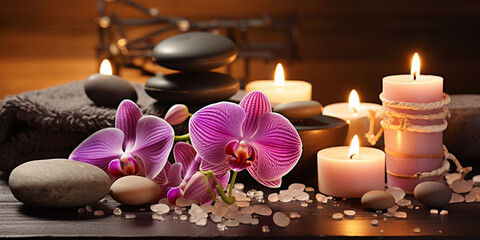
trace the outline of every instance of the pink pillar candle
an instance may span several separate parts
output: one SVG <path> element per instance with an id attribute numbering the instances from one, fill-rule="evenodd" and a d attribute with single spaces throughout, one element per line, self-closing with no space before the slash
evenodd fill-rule
<path id="1" fill-rule="evenodd" d="M 325 194 L 337 197 L 358 198 L 362 197 L 367 192 L 373 190 L 385 190 L 385 153 L 378 149 L 367 147 L 360 147 L 358 155 L 350 159 L 348 155 L 349 146 L 340 146 L 323 149 L 319 151 L 317 155 L 318 179 L 319 191 Z"/>
<path id="2" fill-rule="evenodd" d="M 412 193 L 416 185 L 421 182 L 434 180 L 436 177 L 432 177 L 421 179 L 410 179 L 399 177 L 400 175 L 407 176 L 411 176 L 419 172 L 429 172 L 442 166 L 443 158 L 443 132 L 430 132 L 426 133 L 411 131 L 402 131 L 393 129 L 385 128 L 384 136 L 386 157 L 387 179 L 388 187 L 399 187 L 408 193 Z M 408 74 L 389 76 L 383 78 L 383 96 L 386 100 L 393 101 L 423 103 L 437 102 L 443 99 L 443 78 L 438 76 L 426 75 L 418 75 L 415 80 Z M 442 108 L 438 109 L 425 111 L 416 110 L 396 109 L 391 109 L 397 112 L 411 114 L 429 114 L 441 112 Z M 443 121 L 435 120 L 421 120 L 409 119 L 410 124 L 415 125 L 426 126 L 434 124 L 441 124 Z M 401 119 L 391 117 L 392 123 L 398 124 Z M 384 122 L 387 118 L 388 117 L 384 117 Z"/>

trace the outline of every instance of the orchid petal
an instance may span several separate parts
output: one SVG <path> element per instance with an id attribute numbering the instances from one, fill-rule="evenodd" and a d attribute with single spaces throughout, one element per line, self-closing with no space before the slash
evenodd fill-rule
<path id="1" fill-rule="evenodd" d="M 184 192 L 184 198 L 187 199 L 198 199 L 206 193 L 208 193 L 209 183 L 208 179 L 207 178 L 203 173 L 197 172 L 191 178 L 186 185 Z"/>
<path id="2" fill-rule="evenodd" d="M 202 160 L 200 156 L 196 155 L 194 161 L 193 160 L 189 167 L 188 168 L 184 176 L 183 177 L 184 181 L 189 181 L 192 176 L 193 175 L 197 172 L 199 171 Z"/>
<path id="3" fill-rule="evenodd" d="M 123 172 L 120 162 L 120 160 L 119 159 L 113 159 L 108 165 L 108 171 L 112 177 L 118 178 L 122 177 L 127 175 Z"/>
<path id="4" fill-rule="evenodd" d="M 175 160 L 177 163 L 181 163 L 183 166 L 182 173 L 181 171 L 181 176 L 184 177 L 187 171 L 194 160 L 196 155 L 196 152 L 192 145 L 189 144 L 184 142 L 179 142 L 175 144 L 173 153 L 174 155 Z"/>
<path id="5" fill-rule="evenodd" d="M 241 129 L 242 123 L 245 118 L 245 112 L 241 107 L 233 103 L 225 102 L 212 104 L 197 111 L 190 120 L 190 131 L 192 144 L 202 158 L 212 164 L 219 164 L 226 160 L 227 156 L 224 150 L 226 144 L 232 140 L 241 138 Z"/>
<path id="6" fill-rule="evenodd" d="M 224 174 L 230 171 L 231 169 L 228 161 L 226 161 L 216 165 L 214 165 L 206 161 L 202 161 L 200 166 L 200 170 L 203 171 L 213 170 L 214 175 L 219 175 Z"/>
<path id="7" fill-rule="evenodd" d="M 302 144 L 298 133 L 289 121 L 281 115 L 276 113 L 265 113 L 260 118 L 258 123 L 259 125 L 258 131 L 252 139 L 251 143 L 257 151 L 257 157 L 258 163 L 255 164 L 258 168 L 256 172 L 257 176 L 264 181 L 272 181 L 277 179 L 288 173 L 297 163 L 302 153 Z"/>
<path id="8" fill-rule="evenodd" d="M 114 128 L 106 128 L 96 132 L 86 139 L 76 147 L 70 155 L 69 159 L 75 160 L 92 164 L 102 169 L 108 173 L 108 165 L 112 160 L 116 159 L 120 159 L 123 153 L 122 148 L 122 144 L 124 139 L 124 135 L 122 131 L 118 129 Z"/>
<path id="9" fill-rule="evenodd" d="M 182 182 L 181 173 L 182 169 L 182 165 L 179 163 L 170 164 L 167 160 L 167 162 L 163 169 L 158 176 L 154 179 L 153 180 L 158 183 L 161 187 L 161 196 L 165 196 L 169 190 L 173 187 L 175 187 L 179 186 Z"/>
<path id="10" fill-rule="evenodd" d="M 138 122 L 137 127 L 135 143 L 132 149 L 132 155 L 138 156 L 141 160 L 143 164 L 144 176 L 147 178 L 152 179 L 158 175 L 166 163 L 170 150 L 172 147 L 174 139 L 174 131 L 170 125 L 162 119 L 154 116 L 143 116 Z"/>
<path id="11" fill-rule="evenodd" d="M 168 201 L 172 204 L 175 205 L 176 199 L 177 199 L 183 195 L 181 190 L 180 187 L 176 187 L 172 188 L 168 191 L 167 196 Z"/>
<path id="12" fill-rule="evenodd" d="M 251 166 L 247 168 L 247 170 L 253 178 L 263 185 L 272 188 L 277 188 L 281 186 L 282 180 L 283 179 L 279 178 L 274 180 L 267 181 L 260 178 L 257 173 L 258 170 L 257 162 L 253 162 Z"/>
<path id="13" fill-rule="evenodd" d="M 244 139 L 248 139 L 254 134 L 258 127 L 258 121 L 261 115 L 268 112 L 271 112 L 271 108 L 270 103 L 267 97 L 262 92 L 258 91 L 252 91 L 245 96 L 241 101 L 239 105 L 243 108 L 246 114 L 246 117 L 242 127 Z"/>
<path id="14" fill-rule="evenodd" d="M 136 104 L 130 100 L 123 100 L 119 105 L 116 113 L 115 126 L 117 128 L 124 132 L 125 138 L 123 144 L 123 149 L 128 152 L 134 144 L 135 137 L 137 124 L 138 120 L 142 117 L 142 112 Z"/>
<path id="15" fill-rule="evenodd" d="M 168 184 L 166 185 L 173 187 L 178 186 L 181 184 L 182 180 L 181 173 L 182 169 L 182 165 L 179 163 L 174 163 L 170 168 L 167 176 L 168 178 Z"/>
<path id="16" fill-rule="evenodd" d="M 168 176 L 169 170 L 172 164 L 171 163 L 167 161 L 164 167 L 160 173 L 153 179 L 152 180 L 161 186 L 162 186 L 162 191 L 164 185 L 168 184 Z"/>

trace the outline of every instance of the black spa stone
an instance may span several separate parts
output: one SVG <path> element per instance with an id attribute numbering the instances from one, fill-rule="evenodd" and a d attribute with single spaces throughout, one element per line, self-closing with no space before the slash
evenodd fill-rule
<path id="1" fill-rule="evenodd" d="M 190 32 L 171 37 L 157 44 L 153 51 L 153 58 L 158 65 L 171 69 L 182 71 L 195 72 L 206 71 L 223 66 L 234 61 L 238 53 L 237 46 L 228 38 L 218 35 L 205 32 Z"/>
<path id="2" fill-rule="evenodd" d="M 128 82 L 122 78 L 118 76 L 114 75 L 102 75 L 97 73 L 88 77 L 84 83 L 84 88 L 85 92 L 89 99 L 93 101 L 96 105 L 101 106 L 113 108 L 117 108 L 121 101 L 125 99 L 129 99 L 135 102 L 137 101 L 137 94 L 133 86 Z"/>
<path id="3" fill-rule="evenodd" d="M 239 89 L 240 85 L 237 80 L 228 75 L 216 72 L 181 72 L 172 74 L 155 76 L 149 79 L 145 85 L 145 91 L 153 98 L 162 103 L 179 103 L 197 105 L 201 105 L 226 100 L 236 93 Z"/>

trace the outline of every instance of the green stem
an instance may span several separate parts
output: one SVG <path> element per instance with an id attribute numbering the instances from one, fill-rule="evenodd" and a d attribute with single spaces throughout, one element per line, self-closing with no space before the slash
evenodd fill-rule
<path id="1" fill-rule="evenodd" d="M 178 135 L 174 136 L 174 140 L 177 141 L 186 141 L 190 140 L 190 135 L 191 134 L 187 133 L 183 135 Z"/>
<path id="2" fill-rule="evenodd" d="M 236 178 L 238 172 L 237 171 L 233 171 L 233 176 L 232 174 L 231 180 L 229 184 L 229 185 L 228 197 L 231 197 L 233 189 L 233 186 L 235 182 Z"/>
<path id="3" fill-rule="evenodd" d="M 207 170 L 209 171 L 200 171 L 201 173 L 206 175 L 209 180 L 210 176 L 215 182 L 218 195 L 220 196 L 225 203 L 229 204 L 229 205 L 234 203 L 235 201 L 235 197 L 231 196 L 229 196 L 227 197 L 222 186 L 219 182 L 217 178 L 215 176 L 212 170 Z M 236 176 L 235 172 L 234 175 L 235 176 Z M 210 188 L 209 190 L 211 190 Z"/>

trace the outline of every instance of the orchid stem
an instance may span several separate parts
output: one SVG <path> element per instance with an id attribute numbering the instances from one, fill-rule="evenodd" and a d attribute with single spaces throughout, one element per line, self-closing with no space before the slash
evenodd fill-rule
<path id="1" fill-rule="evenodd" d="M 177 141 L 186 141 L 190 140 L 190 133 L 187 133 L 183 135 L 178 135 L 174 136 L 174 140 Z"/>
<path id="2" fill-rule="evenodd" d="M 216 199 L 216 197 L 214 192 L 209 186 L 208 191 L 210 194 L 212 198 L 212 202 L 215 203 Z"/>
<path id="3" fill-rule="evenodd" d="M 233 176 L 232 174 L 231 180 L 229 185 L 228 196 L 230 198 L 232 194 L 233 188 L 234 182 L 235 184 L 236 177 L 238 172 L 237 171 L 233 171 Z"/>
<path id="4" fill-rule="evenodd" d="M 229 205 L 234 203 L 236 199 L 232 196 L 229 193 L 229 196 L 227 197 L 224 190 L 222 185 L 220 184 L 218 180 L 215 176 L 212 170 L 207 170 L 209 171 L 199 171 L 203 174 L 204 174 L 209 178 L 211 177 L 215 182 L 218 195 L 220 196 L 225 203 L 229 204 Z M 209 193 L 210 191 L 212 189 L 209 189 Z M 234 176 L 236 175 L 234 172 Z"/>

